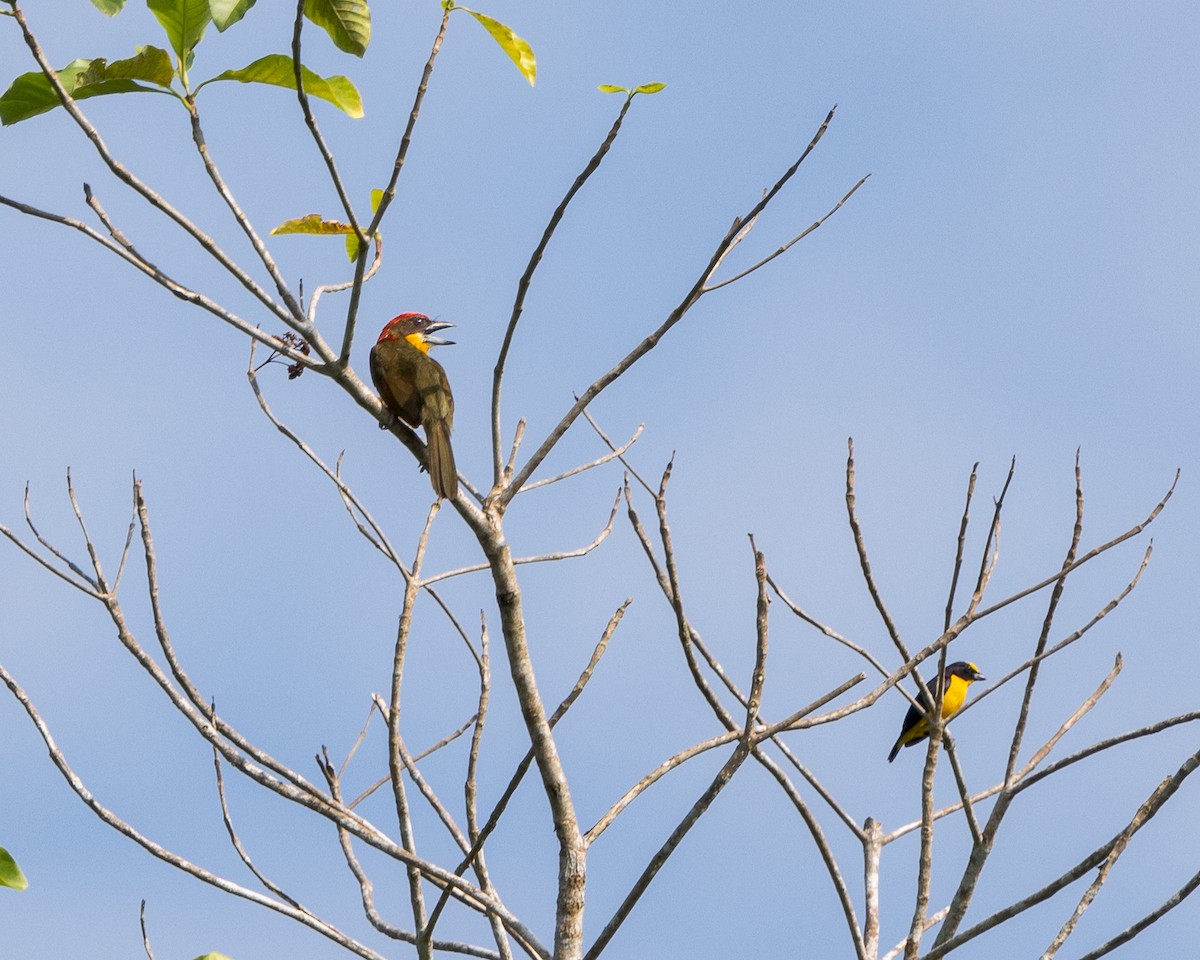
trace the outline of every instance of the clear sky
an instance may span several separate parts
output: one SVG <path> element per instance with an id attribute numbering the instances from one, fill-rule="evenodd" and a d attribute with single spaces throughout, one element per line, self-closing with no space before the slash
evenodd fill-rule
<path id="1" fill-rule="evenodd" d="M 1153 527 L 1154 559 L 1131 597 L 1046 669 L 1029 739 L 1038 745 L 1095 688 L 1121 652 L 1124 672 L 1056 753 L 1195 708 L 1200 369 L 1199 8 L 1192 2 L 518 4 L 482 6 L 533 44 L 540 72 L 532 90 L 477 24 L 456 16 L 436 69 L 385 235 L 385 268 L 366 288 L 354 363 L 362 376 L 376 329 L 395 313 L 415 309 L 457 324 L 442 358 L 455 388 L 457 463 L 477 485 L 487 484 L 490 376 L 518 280 L 553 208 L 606 133 L 621 103 L 595 86 L 666 81 L 665 92 L 637 99 L 614 150 L 571 207 L 538 274 L 515 345 L 505 397 L 505 431 L 525 416 L 530 451 L 584 387 L 659 323 L 692 284 L 722 234 L 796 158 L 833 104 L 839 109 L 827 136 L 726 267 L 729 274 L 767 254 L 828 210 L 864 173 L 872 178 L 834 218 L 779 260 L 703 302 L 593 409 L 614 438 L 646 425 L 631 457 L 653 479 L 675 452 L 671 514 L 692 621 L 744 687 L 753 661 L 754 581 L 747 532 L 790 597 L 892 666 L 899 663 L 860 579 L 844 514 L 846 437 L 855 438 L 859 508 L 876 574 L 906 643 L 915 650 L 940 634 L 959 516 L 972 463 L 980 463 L 974 522 L 983 524 L 1015 455 L 993 599 L 1047 576 L 1060 564 L 1072 533 L 1075 449 L 1081 449 L 1087 550 L 1143 519 L 1183 469 L 1176 495 Z M 114 567 L 128 526 L 131 472 L 145 481 L 172 638 L 199 685 L 231 722 L 311 778 L 320 745 L 343 758 L 388 675 L 402 584 L 352 527 L 335 492 L 263 418 L 245 382 L 245 338 L 166 294 L 75 233 L 0 209 L 0 523 L 19 528 L 26 481 L 41 533 L 84 562 L 63 482 L 67 467 L 106 565 Z M 38 960 L 77 952 L 137 957 L 141 898 L 159 960 L 218 950 L 236 959 L 344 956 L 320 937 L 175 873 L 102 825 L 68 790 L 17 702 L 0 697 L 0 839 L 30 876 L 26 893 L 0 890 L 0 956 Z M 156 840 L 249 884 L 223 834 L 209 754 L 117 644 L 103 610 L 0 542 L 0 662 L 21 681 L 95 796 Z M 615 607 L 634 600 L 592 685 L 560 729 L 560 745 L 585 822 L 669 754 L 719 731 L 686 676 L 670 614 L 622 516 L 610 540 L 587 559 L 523 569 L 535 665 L 547 701 L 567 691 Z M 669 863 L 610 948 L 612 958 L 790 956 L 804 943 L 825 956 L 850 956 L 843 923 L 803 825 L 768 778 L 747 766 Z M 973 917 L 1039 886 L 1120 829 L 1152 788 L 1196 748 L 1187 726 L 1079 767 L 1013 811 Z M 111 177 L 62 110 L 0 130 L 0 194 L 85 219 L 84 180 L 146 255 L 270 329 L 277 325 Z M 223 83 L 200 95 L 208 144 L 246 211 L 264 231 L 285 218 L 338 208 L 289 92 Z M 363 120 L 315 106 L 356 199 L 384 182 L 441 9 L 429 2 L 375 5 L 373 45 L 359 62 L 309 30 L 304 60 L 320 74 L 347 73 L 364 94 Z M 431 496 L 406 451 L 318 376 L 287 382 L 280 366 L 261 376 L 275 411 L 343 473 L 409 557 Z M 859 822 L 873 816 L 889 830 L 919 816 L 919 751 L 884 761 L 906 705 L 895 693 L 851 720 L 791 741 Z M 204 179 L 181 108 L 166 97 L 127 95 L 84 104 L 118 156 L 248 263 L 250 253 Z M 394 956 L 367 928 L 331 833 L 227 775 L 236 820 L 260 866 L 295 895 Z M 1200 864 L 1191 781 L 1124 857 L 1064 955 L 1083 954 L 1168 897 Z M 589 939 L 722 760 L 710 754 L 651 791 L 591 852 Z M 414 750 L 434 742 L 473 712 L 472 664 L 431 604 L 421 609 L 405 698 Z M 517 500 L 508 534 L 518 556 L 582 546 L 604 525 L 622 474 L 611 467 Z M 528 783 L 491 859 L 508 905 L 548 937 L 554 848 L 543 799 Z M 862 662 L 774 606 L 765 712 L 781 718 L 860 669 Z M 163 35 L 141 4 L 108 21 L 85 0 L 30 5 L 29 18 L 57 67 L 77 57 L 122 58 Z M 995 679 L 1030 655 L 1046 605 L 1042 595 L 978 625 L 951 649 Z M 260 3 L 239 26 L 200 45 L 193 75 L 206 77 L 288 47 L 291 5 Z M 1000 776 L 1020 693 L 1010 684 L 953 727 L 973 788 Z M 1136 573 L 1146 535 L 1073 577 L 1050 639 L 1082 627 Z M 1037 956 L 1083 892 L 1076 887 L 1022 922 L 955 955 Z M 347 277 L 340 242 L 283 236 L 270 243 L 287 276 L 311 288 Z M 484 792 L 494 798 L 523 749 L 500 650 Z M 884 854 L 883 942 L 896 943 L 910 922 L 916 842 L 910 836 Z M 1173 956 L 1194 943 L 1200 906 L 1189 901 L 1137 941 L 1126 956 Z M 482 608 L 497 639 L 492 586 L 479 574 L 448 584 L 446 596 L 472 630 Z M 478 559 L 455 516 L 442 513 L 429 564 L 446 569 Z M 964 825 L 947 820 L 933 899 L 943 903 L 962 864 Z M 0 18 L 0 86 L 33 66 L 13 22 Z M 142 571 L 133 563 L 122 586 L 133 627 L 152 646 Z M 464 751 L 451 747 L 426 771 L 458 809 Z M 599 442 L 578 426 L 544 473 L 599 456 Z M 382 773 L 383 740 L 375 727 L 351 770 L 363 788 Z M 369 862 L 384 906 L 403 923 L 400 880 L 382 860 Z M 855 843 L 820 807 L 849 878 L 861 875 Z M 319 319 L 332 332 L 345 301 L 330 294 Z M 428 850 L 449 853 L 435 823 L 422 824 Z"/>

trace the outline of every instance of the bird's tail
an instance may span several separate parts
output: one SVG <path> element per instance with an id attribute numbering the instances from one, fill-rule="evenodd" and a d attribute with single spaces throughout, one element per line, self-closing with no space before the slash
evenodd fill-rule
<path id="1" fill-rule="evenodd" d="M 438 419 L 425 425 L 426 431 L 428 464 L 430 477 L 434 491 L 440 498 L 455 499 L 458 489 L 458 481 L 455 461 L 449 437 L 449 426 L 444 420 Z"/>

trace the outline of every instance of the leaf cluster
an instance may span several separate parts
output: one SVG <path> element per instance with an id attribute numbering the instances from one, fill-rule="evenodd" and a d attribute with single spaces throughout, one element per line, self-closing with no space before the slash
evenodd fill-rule
<path id="1" fill-rule="evenodd" d="M 211 22 L 220 33 L 242 20 L 256 0 L 147 0 L 146 5 L 165 33 L 169 50 L 149 44 L 138 48 L 134 56 L 109 62 L 106 58 L 76 59 L 56 72 L 58 83 L 75 100 L 102 95 L 145 92 L 169 94 L 189 104 L 202 87 L 219 80 L 266 84 L 296 90 L 298 73 L 306 94 L 330 102 L 352 118 L 363 116 L 362 99 L 352 82 L 345 76 L 322 77 L 283 54 L 269 54 L 240 69 L 228 69 L 192 87 L 189 76 L 198 46 Z M 305 5 L 308 20 L 323 29 L 338 49 L 362 57 L 370 41 L 370 14 L 365 0 L 313 0 Z M 19 75 L 0 98 L 0 123 L 11 125 L 49 111 L 63 103 L 51 78 L 39 70 Z M 122 11 L 125 0 L 92 0 L 105 15 L 113 16 Z"/>

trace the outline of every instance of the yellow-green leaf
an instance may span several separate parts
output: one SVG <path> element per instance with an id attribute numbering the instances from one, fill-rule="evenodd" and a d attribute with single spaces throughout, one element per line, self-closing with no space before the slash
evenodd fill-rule
<path id="1" fill-rule="evenodd" d="M 665 88 L 668 84 L 661 82 L 654 82 L 640 85 L 634 89 L 633 93 L 652 94 L 659 92 Z"/>
<path id="2" fill-rule="evenodd" d="M 370 41 L 371 29 L 370 11 L 366 0 L 308 0 L 305 6 L 305 15 L 313 23 L 325 31 L 338 49 L 362 58 Z"/>
<path id="3" fill-rule="evenodd" d="M 210 11 L 214 25 L 219 32 L 223 32 L 243 18 L 250 8 L 254 6 L 256 0 L 209 0 Z"/>
<path id="4" fill-rule="evenodd" d="M 17 890 L 25 890 L 28 886 L 28 881 L 21 870 L 7 850 L 0 846 L 0 886 L 8 887 Z"/>
<path id="5" fill-rule="evenodd" d="M 205 81 L 196 88 L 198 92 L 205 84 L 225 80 L 232 80 L 244 83 L 261 83 L 296 90 L 295 74 L 292 58 L 282 54 L 270 54 L 240 69 L 226 71 Z M 302 65 L 301 72 L 304 90 L 309 95 L 330 102 L 352 118 L 360 118 L 364 115 L 361 98 L 353 83 L 345 76 L 337 75 L 323 78 Z"/>
<path id="6" fill-rule="evenodd" d="M 465 7 L 455 7 L 455 9 L 462 9 L 476 19 L 488 32 L 510 58 L 532 86 L 536 78 L 536 61 L 531 46 L 508 26 L 490 17 Z"/>
<path id="7" fill-rule="evenodd" d="M 598 91 L 605 93 L 628 93 L 628 88 L 622 86 L 611 84 L 603 84 L 598 86 Z"/>
<path id="8" fill-rule="evenodd" d="M 312 213 L 302 217 L 286 220 L 270 231 L 271 235 L 303 234 L 316 235 L 331 235 L 354 234 L 353 227 L 348 224 L 336 220 L 324 219 L 319 213 Z"/>

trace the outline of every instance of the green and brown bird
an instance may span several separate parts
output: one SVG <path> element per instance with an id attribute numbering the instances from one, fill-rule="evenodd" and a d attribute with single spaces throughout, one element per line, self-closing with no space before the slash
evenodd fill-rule
<path id="1" fill-rule="evenodd" d="M 452 499 L 457 495 L 458 479 L 450 438 L 453 421 L 454 403 L 447 376 L 442 366 L 428 355 L 431 346 L 449 345 L 454 342 L 430 334 L 454 326 L 449 322 L 435 321 L 420 313 L 405 313 L 395 317 L 385 325 L 370 353 L 370 369 L 373 382 L 383 404 L 393 415 L 413 427 L 422 426 L 426 436 L 428 469 L 434 491 L 440 497 Z"/>
<path id="2" fill-rule="evenodd" d="M 946 666 L 943 676 L 944 683 L 938 683 L 939 688 L 944 686 L 941 714 L 944 722 L 955 715 L 963 706 L 970 683 L 985 679 L 972 662 L 959 661 Z M 904 719 L 901 731 L 888 756 L 888 763 L 893 761 L 902 747 L 911 746 L 927 738 L 930 731 L 928 712 L 931 707 L 922 693 L 918 698 L 923 706 L 911 704 Z"/>

